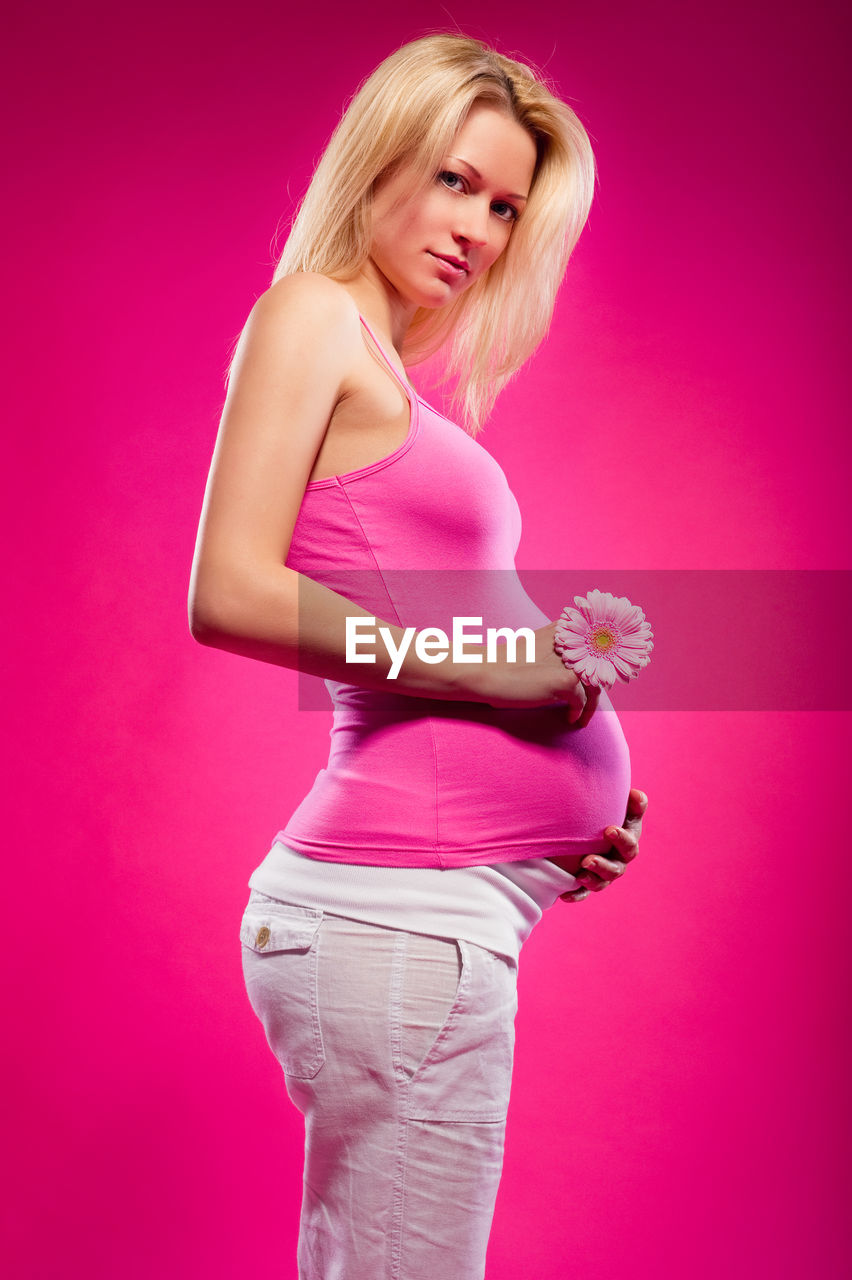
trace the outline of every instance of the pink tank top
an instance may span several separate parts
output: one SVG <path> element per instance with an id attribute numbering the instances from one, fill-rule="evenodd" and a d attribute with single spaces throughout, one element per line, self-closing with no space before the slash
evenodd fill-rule
<path id="1" fill-rule="evenodd" d="M 333 704 L 330 755 L 308 794 L 276 837 L 298 852 L 321 860 L 374 865 L 453 868 L 539 857 L 582 856 L 611 847 L 603 828 L 624 821 L 630 782 L 629 754 L 622 729 L 605 693 L 589 725 L 579 731 L 568 728 L 566 707 L 495 708 L 485 704 L 427 699 L 382 691 L 326 680 Z M 382 621 L 405 627 L 438 627 L 451 635 L 453 617 L 482 617 L 484 627 L 540 628 L 550 620 L 524 591 L 513 564 L 522 529 L 518 504 L 497 461 L 473 438 L 422 400 L 401 377 L 362 317 L 362 325 L 410 402 L 408 438 L 390 456 L 355 471 L 307 483 L 286 564 L 352 600 Z"/>

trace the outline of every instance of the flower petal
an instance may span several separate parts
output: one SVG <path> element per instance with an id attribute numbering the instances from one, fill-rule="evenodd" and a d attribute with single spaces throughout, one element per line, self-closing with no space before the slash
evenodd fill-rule
<path id="1" fill-rule="evenodd" d="M 633 678 L 637 673 L 632 664 L 624 659 L 620 654 L 613 652 L 608 655 L 611 662 L 620 676 L 626 680 Z"/>
<path id="2" fill-rule="evenodd" d="M 610 663 L 598 662 L 593 671 L 589 672 L 586 678 L 586 682 L 594 686 L 605 689 L 611 689 L 615 681 L 615 670 Z"/>
<path id="3" fill-rule="evenodd" d="M 574 663 L 581 661 L 589 657 L 589 650 L 585 647 L 576 647 L 570 649 L 566 648 L 564 651 L 564 656 Z"/>

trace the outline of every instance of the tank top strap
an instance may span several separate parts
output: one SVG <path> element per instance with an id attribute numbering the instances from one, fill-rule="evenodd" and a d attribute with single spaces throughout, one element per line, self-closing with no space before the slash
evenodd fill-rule
<path id="1" fill-rule="evenodd" d="M 413 403 L 416 395 L 411 385 L 407 380 L 402 378 L 385 351 L 382 345 L 362 315 L 359 314 L 360 322 L 372 340 L 381 358 L 396 380 L 402 387 L 410 403 Z"/>

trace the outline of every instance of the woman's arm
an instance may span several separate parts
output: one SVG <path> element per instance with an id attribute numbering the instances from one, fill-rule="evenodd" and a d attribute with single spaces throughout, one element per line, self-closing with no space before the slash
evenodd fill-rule
<path id="1" fill-rule="evenodd" d="M 394 681 L 387 678 L 393 660 L 383 644 L 374 646 L 375 664 L 346 663 L 346 618 L 373 616 L 352 601 L 285 565 L 304 490 L 336 404 L 351 388 L 351 376 L 364 344 L 357 312 L 349 295 L 336 283 L 316 274 L 301 274 L 283 278 L 256 301 L 239 340 L 208 479 L 190 580 L 189 623 L 192 636 L 201 643 L 337 681 L 422 697 L 513 705 L 568 704 L 568 718 L 579 725 L 584 711 L 591 712 L 582 685 L 552 649 L 553 623 L 536 633 L 536 661 L 532 664 L 423 662 L 411 643 Z M 404 629 L 377 618 L 375 627 L 386 626 L 397 648 L 403 640 Z"/>

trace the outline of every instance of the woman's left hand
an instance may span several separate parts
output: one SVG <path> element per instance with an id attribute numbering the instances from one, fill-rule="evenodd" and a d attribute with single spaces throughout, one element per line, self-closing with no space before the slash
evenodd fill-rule
<path id="1" fill-rule="evenodd" d="M 608 855 L 590 855 L 583 860 L 575 878 L 581 887 L 560 895 L 561 900 L 567 902 L 581 901 L 592 892 L 598 892 L 623 874 L 627 864 L 635 858 L 638 852 L 643 817 L 647 808 L 648 800 L 647 795 L 633 787 L 629 793 L 626 818 L 621 828 L 607 828 L 605 834 L 613 841 L 613 848 Z"/>

